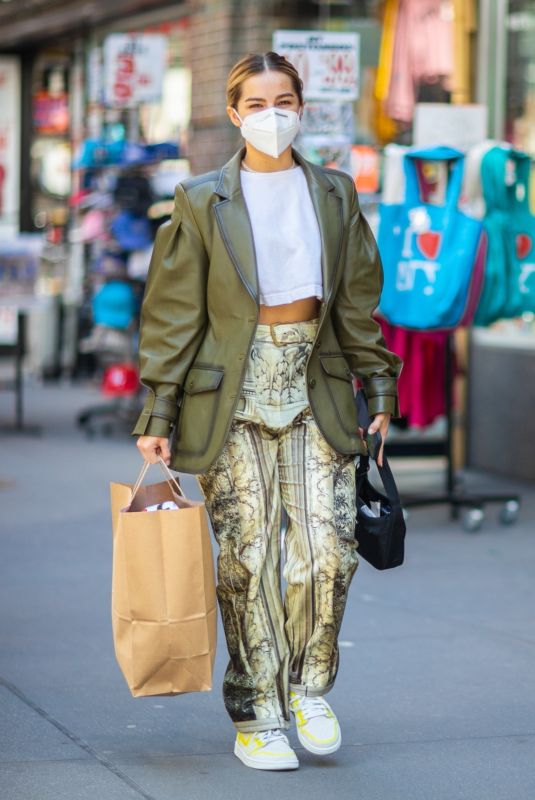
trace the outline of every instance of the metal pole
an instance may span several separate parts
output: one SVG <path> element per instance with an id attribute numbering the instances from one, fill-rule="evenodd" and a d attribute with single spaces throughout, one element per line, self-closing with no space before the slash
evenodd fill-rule
<path id="1" fill-rule="evenodd" d="M 15 365 L 15 428 L 19 431 L 23 430 L 23 374 L 22 365 L 25 347 L 25 313 L 19 312 L 17 318 L 17 341 Z"/>
<path id="2" fill-rule="evenodd" d="M 454 448 L 453 444 L 454 428 L 454 419 L 453 402 L 454 394 L 453 390 L 454 374 L 454 336 L 450 333 L 447 338 L 446 344 L 445 365 L 445 394 L 447 425 L 447 440 L 446 444 L 447 454 L 447 464 L 446 485 L 448 498 L 450 499 L 450 508 L 452 518 L 458 518 L 458 509 L 456 505 L 451 502 L 454 494 L 455 486 L 454 461 Z"/>

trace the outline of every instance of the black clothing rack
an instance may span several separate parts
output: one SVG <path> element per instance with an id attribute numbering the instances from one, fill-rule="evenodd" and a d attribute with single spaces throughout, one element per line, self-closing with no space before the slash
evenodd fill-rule
<path id="1" fill-rule="evenodd" d="M 510 493 L 470 492 L 463 488 L 462 481 L 456 473 L 453 461 L 453 432 L 454 428 L 453 385 L 455 376 L 454 337 L 451 332 L 446 338 L 445 371 L 445 383 L 446 435 L 444 439 L 400 441 L 391 438 L 387 444 L 388 457 L 427 457 L 446 456 L 445 488 L 443 492 L 436 494 L 411 495 L 401 496 L 403 509 L 439 505 L 449 505 L 451 519 L 458 519 L 464 509 L 463 527 L 468 531 L 477 531 L 483 523 L 485 506 L 491 504 L 501 504 L 500 521 L 504 524 L 510 524 L 516 521 L 520 505 L 520 496 Z"/>

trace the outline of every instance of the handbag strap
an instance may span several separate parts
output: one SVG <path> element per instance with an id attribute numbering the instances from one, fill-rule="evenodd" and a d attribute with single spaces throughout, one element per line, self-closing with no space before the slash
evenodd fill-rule
<path id="1" fill-rule="evenodd" d="M 387 497 L 392 507 L 400 507 L 401 503 L 398 491 L 392 471 L 385 453 L 383 451 L 383 465 L 379 466 L 376 462 L 377 469 Z M 359 465 L 357 475 L 357 487 L 367 474 L 369 468 L 370 456 L 360 456 Z"/>
<path id="2" fill-rule="evenodd" d="M 377 469 L 387 496 L 392 506 L 400 506 L 401 504 L 399 495 L 393 474 L 383 448 L 383 465 L 379 466 L 376 461 Z M 356 396 L 358 419 L 360 426 L 363 428 L 365 436 L 371 421 L 369 415 L 366 397 L 363 390 L 359 389 Z M 370 467 L 370 455 L 360 455 L 358 470 L 356 474 L 357 486 L 365 479 Z M 380 448 L 380 434 L 376 452 L 378 455 Z"/>
<path id="3" fill-rule="evenodd" d="M 163 471 L 167 481 L 172 491 L 178 491 L 178 494 L 185 498 L 184 493 L 180 486 L 176 477 L 172 474 L 164 460 L 160 456 L 158 462 Z M 131 502 L 132 502 L 136 494 L 139 489 L 148 469 L 152 463 L 145 460 L 138 477 L 132 489 Z"/>
<path id="4" fill-rule="evenodd" d="M 439 207 L 445 208 L 452 212 L 457 208 L 461 193 L 464 168 L 464 156 L 462 152 L 448 147 L 438 147 L 434 148 L 409 150 L 404 156 L 404 169 L 406 181 L 406 203 L 411 207 L 426 205 L 421 199 L 415 160 L 431 161 L 438 162 L 444 161 L 451 164 L 451 170 L 448 176 L 446 188 L 445 203 Z"/>

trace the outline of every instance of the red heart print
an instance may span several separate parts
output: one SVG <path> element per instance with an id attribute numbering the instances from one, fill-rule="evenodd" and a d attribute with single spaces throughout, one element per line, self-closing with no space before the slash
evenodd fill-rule
<path id="1" fill-rule="evenodd" d="M 441 240 L 441 233 L 439 232 L 428 231 L 418 235 L 417 239 L 418 247 L 425 256 L 430 259 L 435 259 L 439 251 Z"/>
<path id="2" fill-rule="evenodd" d="M 522 233 L 517 235 L 516 240 L 516 250 L 517 256 L 521 261 L 528 255 L 531 250 L 532 246 L 532 240 L 530 236 L 526 234 Z"/>

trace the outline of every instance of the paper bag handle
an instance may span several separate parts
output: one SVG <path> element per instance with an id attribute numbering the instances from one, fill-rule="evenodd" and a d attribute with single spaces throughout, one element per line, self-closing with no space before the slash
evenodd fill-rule
<path id="1" fill-rule="evenodd" d="M 179 484 L 175 476 L 171 472 L 163 459 L 160 456 L 158 462 L 164 473 L 167 481 L 172 491 L 177 490 L 180 496 L 185 497 L 184 493 Z M 134 486 L 132 487 L 131 501 L 132 502 L 136 494 L 139 489 L 149 467 L 152 463 L 145 461 L 142 467 L 139 475 Z"/>

